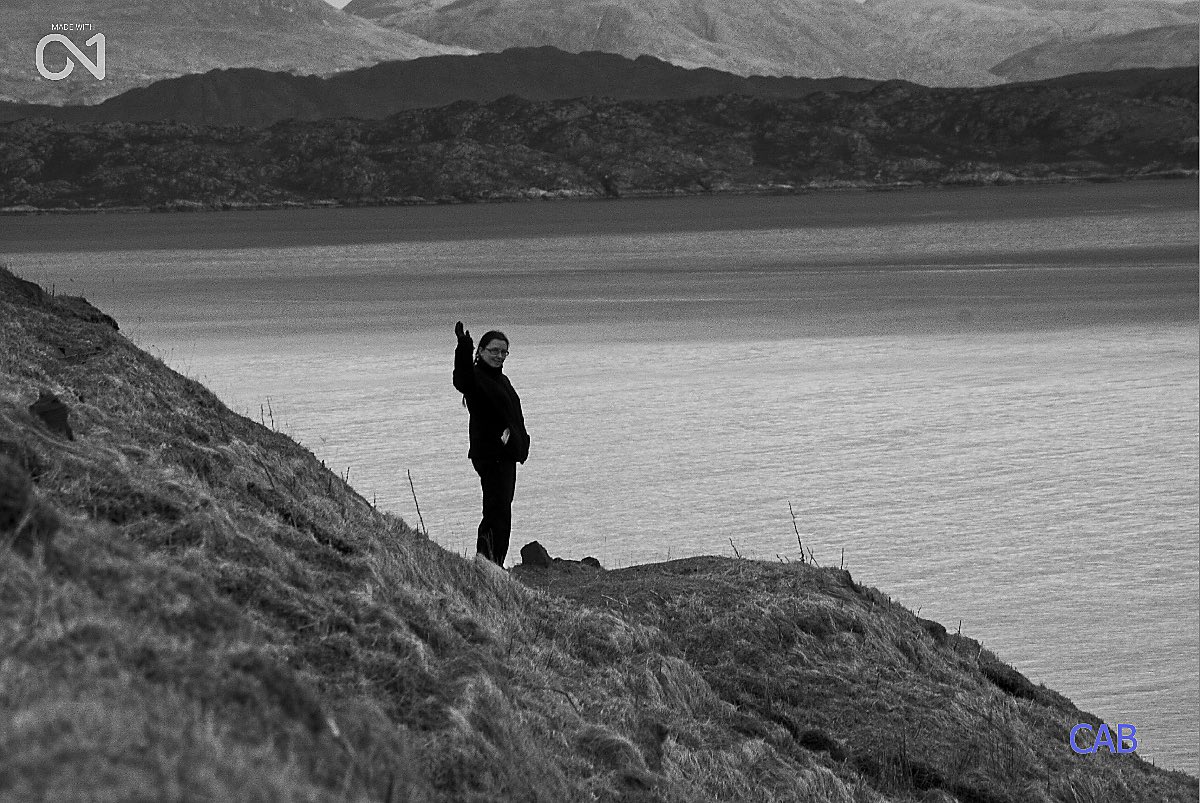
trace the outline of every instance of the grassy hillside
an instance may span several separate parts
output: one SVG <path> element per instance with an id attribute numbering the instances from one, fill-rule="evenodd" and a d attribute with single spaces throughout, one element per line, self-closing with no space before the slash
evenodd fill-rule
<path id="1" fill-rule="evenodd" d="M 1130 801 L 1197 800 L 1195 778 L 1156 769 L 1134 756 L 1074 756 L 1066 732 L 1077 721 L 1097 721 L 1054 692 L 1032 684 L 975 642 L 923 620 L 837 569 L 706 558 L 613 571 L 521 570 L 510 575 L 445 551 L 396 518 L 377 511 L 292 439 L 229 411 L 211 393 L 130 344 L 107 317 L 80 299 L 54 297 L 0 269 L 0 657 L 3 662 L 0 800 L 625 801 Z M 44 391 L 68 404 L 70 432 L 52 429 L 28 409 Z"/>

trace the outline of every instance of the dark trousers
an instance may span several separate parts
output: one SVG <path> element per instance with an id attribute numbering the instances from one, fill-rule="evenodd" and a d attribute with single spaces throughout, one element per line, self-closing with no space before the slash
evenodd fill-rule
<path id="1" fill-rule="evenodd" d="M 499 565 L 503 566 L 509 545 L 511 526 L 511 507 L 515 492 L 516 472 L 516 462 L 500 460 L 472 460 L 474 467 L 480 477 L 482 489 L 482 518 L 478 529 L 477 552 Z"/>

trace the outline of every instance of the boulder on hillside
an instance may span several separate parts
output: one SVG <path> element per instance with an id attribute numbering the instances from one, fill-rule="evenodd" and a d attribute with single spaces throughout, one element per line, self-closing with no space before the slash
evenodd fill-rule
<path id="1" fill-rule="evenodd" d="M 522 547 L 520 551 L 522 562 L 519 566 L 526 569 L 552 569 L 560 571 L 605 571 L 599 560 L 592 556 L 585 557 L 581 560 L 574 560 L 557 557 L 551 557 L 546 549 L 537 541 L 532 541 Z"/>
<path id="2" fill-rule="evenodd" d="M 551 564 L 551 558 L 546 549 L 538 541 L 534 541 L 527 544 L 521 548 L 520 553 L 522 561 L 522 565 L 541 567 L 549 567 Z"/>
<path id="3" fill-rule="evenodd" d="M 43 389 L 37 400 L 28 407 L 29 412 L 43 422 L 51 432 L 65 436 L 69 440 L 75 440 L 68 419 L 70 410 L 68 406 L 52 393 Z"/>

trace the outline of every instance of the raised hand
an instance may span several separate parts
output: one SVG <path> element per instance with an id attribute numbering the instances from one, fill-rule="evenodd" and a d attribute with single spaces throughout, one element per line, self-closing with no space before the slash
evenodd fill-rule
<path id="1" fill-rule="evenodd" d="M 456 336 L 459 341 L 471 341 L 471 336 L 468 330 L 465 329 L 462 321 L 458 321 L 455 326 L 455 332 Z"/>

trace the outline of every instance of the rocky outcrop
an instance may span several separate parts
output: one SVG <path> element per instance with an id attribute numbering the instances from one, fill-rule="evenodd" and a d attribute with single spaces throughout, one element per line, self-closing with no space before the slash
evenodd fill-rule
<path id="1" fill-rule="evenodd" d="M 43 390 L 36 401 L 28 407 L 29 413 L 37 418 L 46 426 L 49 431 L 62 436 L 69 440 L 74 440 L 74 435 L 70 426 L 69 419 L 70 408 L 56 396 L 52 393 Z"/>
<path id="2" fill-rule="evenodd" d="M 522 547 L 520 553 L 522 562 L 516 569 L 518 573 L 542 570 L 554 570 L 567 573 L 603 571 L 603 567 L 597 558 L 589 556 L 579 560 L 575 560 L 558 557 L 551 557 L 545 547 L 537 541 L 533 541 Z"/>

